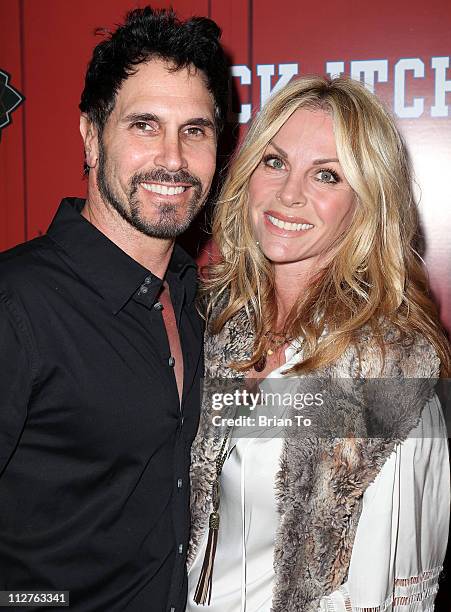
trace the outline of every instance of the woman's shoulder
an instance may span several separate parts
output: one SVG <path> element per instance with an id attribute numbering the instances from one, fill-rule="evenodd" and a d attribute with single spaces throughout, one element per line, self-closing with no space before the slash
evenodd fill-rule
<path id="1" fill-rule="evenodd" d="M 219 376 L 228 377 L 232 375 L 230 368 L 231 363 L 244 361 L 250 358 L 252 351 L 254 340 L 254 331 L 248 314 L 245 308 L 242 308 L 226 321 L 220 330 L 215 333 L 212 332 L 212 324 L 226 306 L 224 299 L 220 304 L 216 304 L 207 323 L 204 342 L 206 370 L 212 376 Z"/>
<path id="2" fill-rule="evenodd" d="M 432 343 L 423 335 L 415 331 L 404 331 L 399 329 L 393 324 L 389 322 L 383 322 L 376 330 L 368 325 L 360 329 L 350 350 L 357 362 L 362 376 L 366 378 L 387 377 L 418 378 L 439 378 L 440 366 L 440 360 Z"/>

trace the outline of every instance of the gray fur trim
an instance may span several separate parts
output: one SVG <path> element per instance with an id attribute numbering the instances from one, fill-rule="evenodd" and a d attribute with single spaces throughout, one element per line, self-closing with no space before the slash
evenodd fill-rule
<path id="1" fill-rule="evenodd" d="M 309 384 L 317 385 L 320 377 L 327 386 L 326 400 L 320 410 L 315 408 L 315 423 L 323 431 L 326 426 L 332 434 L 328 437 L 303 437 L 298 430 L 287 432 L 275 485 L 280 521 L 277 532 L 274 557 L 275 579 L 272 606 L 273 612 L 316 612 L 321 598 L 337 589 L 346 580 L 364 492 L 374 479 L 397 444 L 405 440 L 420 419 L 422 408 L 433 393 L 435 381 L 439 374 L 439 362 L 434 350 L 424 338 L 417 336 L 414 342 L 401 344 L 391 329 L 385 335 L 386 354 L 383 368 L 378 345 L 368 330 L 362 330 L 358 351 L 351 346 L 336 363 L 310 375 L 296 378 L 304 393 Z M 221 436 L 215 438 L 210 425 L 210 408 L 207 401 L 203 407 L 200 428 L 192 449 L 191 486 L 192 531 L 188 561 L 190 566 L 206 528 L 211 506 L 211 488 L 215 475 L 215 460 L 222 442 Z M 244 311 L 240 311 L 217 336 L 206 336 L 206 377 L 244 378 L 229 366 L 231 361 L 249 359 L 254 341 L 251 326 Z M 380 377 L 401 380 L 406 378 L 415 379 L 405 386 L 403 393 L 394 395 L 393 388 L 369 380 Z M 383 438 L 369 437 L 375 423 L 387 433 Z M 347 437 L 335 438 L 332 431 L 348 431 Z M 326 381 L 337 381 L 332 386 Z"/>

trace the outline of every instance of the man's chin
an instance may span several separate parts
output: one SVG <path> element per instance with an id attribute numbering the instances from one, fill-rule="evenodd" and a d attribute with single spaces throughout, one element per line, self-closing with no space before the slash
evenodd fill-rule
<path id="1" fill-rule="evenodd" d="M 168 240 L 173 240 L 185 232 L 197 215 L 202 206 L 189 202 L 187 206 L 177 206 L 173 204 L 161 203 L 156 210 L 152 207 L 148 207 L 140 201 L 133 200 L 125 206 L 118 198 L 114 198 L 109 194 L 104 194 L 104 198 L 119 214 L 127 223 L 138 231 L 146 236 Z"/>
<path id="2" fill-rule="evenodd" d="M 152 220 L 140 217 L 133 217 L 129 221 L 133 227 L 142 233 L 150 237 L 173 240 L 185 232 L 189 227 L 192 222 L 193 218 L 181 219 L 166 219 Z"/>

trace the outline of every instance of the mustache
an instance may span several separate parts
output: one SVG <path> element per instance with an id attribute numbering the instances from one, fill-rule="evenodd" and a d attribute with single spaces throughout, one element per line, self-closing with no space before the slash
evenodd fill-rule
<path id="1" fill-rule="evenodd" d="M 151 182 L 174 183 L 186 183 L 202 191 L 202 184 L 199 178 L 182 169 L 176 172 L 171 173 L 163 169 L 155 169 L 148 172 L 140 173 L 134 175 L 131 180 L 131 186 L 133 191 L 135 191 L 141 182 Z"/>

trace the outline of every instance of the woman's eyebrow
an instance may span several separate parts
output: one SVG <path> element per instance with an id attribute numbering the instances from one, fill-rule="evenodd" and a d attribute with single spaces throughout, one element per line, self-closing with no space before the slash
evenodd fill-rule
<path id="1" fill-rule="evenodd" d="M 276 145 L 273 141 L 271 141 L 267 144 L 270 145 L 278 152 L 280 156 L 286 159 L 288 158 L 288 154 L 281 148 Z"/>
<path id="2" fill-rule="evenodd" d="M 321 165 L 334 162 L 339 164 L 339 162 L 338 158 L 321 158 L 313 161 L 313 165 Z M 288 158 L 288 154 L 281 148 L 272 141 L 271 141 L 267 144 L 272 146 L 281 156 L 282 157 L 286 159 Z"/>
<path id="3" fill-rule="evenodd" d="M 317 159 L 313 161 L 313 165 L 320 165 L 334 162 L 339 163 L 339 160 L 336 158 L 323 158 L 321 159 Z"/>

